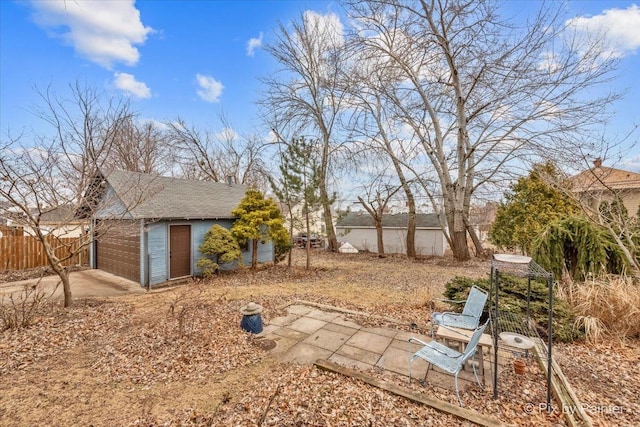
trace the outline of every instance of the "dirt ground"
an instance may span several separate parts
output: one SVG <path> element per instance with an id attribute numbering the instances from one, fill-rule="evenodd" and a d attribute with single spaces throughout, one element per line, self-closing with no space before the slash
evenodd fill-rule
<path id="1" fill-rule="evenodd" d="M 263 321 L 282 315 L 282 305 L 300 299 L 399 319 L 400 326 L 416 323 L 420 332 L 426 332 L 430 298 L 441 295 L 446 282 L 455 276 L 487 277 L 489 263 L 476 261 L 461 264 L 437 258 L 412 261 L 391 257 L 381 259 L 368 254 L 342 255 L 314 251 L 311 272 L 303 270 L 303 251 L 297 250 L 292 270 L 281 265 L 256 271 L 248 270 L 142 294 L 77 301 L 73 307 L 64 311 L 57 304 L 48 308 L 30 329 L 0 332 L 0 426 L 173 426 L 177 425 L 378 426 L 466 425 L 460 421 L 352 379 L 306 366 L 283 364 L 272 359 L 250 335 L 239 329 L 240 308 L 251 300 L 264 305 Z M 640 425 L 640 347 L 636 341 L 627 343 L 605 342 L 597 345 L 577 344 L 557 346 L 556 357 L 596 425 Z M 565 425 L 560 413 L 537 410 L 545 395 L 544 376 L 533 368 L 526 376 L 501 378 L 500 398 L 493 400 L 489 390 L 471 389 L 462 394 L 466 404 L 471 408 L 516 425 Z M 413 383 L 415 390 L 455 403 L 454 392 Z M 354 318 L 358 323 L 384 325 L 379 318 Z"/>

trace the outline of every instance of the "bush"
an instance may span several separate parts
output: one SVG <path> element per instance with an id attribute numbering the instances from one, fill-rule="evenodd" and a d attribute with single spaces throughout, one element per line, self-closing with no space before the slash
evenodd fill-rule
<path id="1" fill-rule="evenodd" d="M 35 284 L 25 284 L 20 294 L 14 293 L 0 296 L 0 331 L 12 329 L 20 329 L 29 327 L 51 306 L 50 301 L 58 286 L 53 288 L 50 292 L 45 292 L 39 281 Z"/>
<path id="2" fill-rule="evenodd" d="M 591 279 L 580 283 L 570 281 L 561 285 L 561 291 L 576 312 L 576 324 L 585 330 L 586 338 L 593 342 L 605 336 L 623 339 L 640 338 L 640 287 L 632 282 L 631 278 L 619 276 L 603 276 L 605 277 Z"/>
<path id="3" fill-rule="evenodd" d="M 241 260 L 241 251 L 238 243 L 228 229 L 216 224 L 211 227 L 205 235 L 204 242 L 199 248 L 199 252 L 206 256 L 198 260 L 197 266 L 203 269 L 204 276 L 209 276 L 217 272 L 221 265 L 239 261 Z"/>
<path id="4" fill-rule="evenodd" d="M 500 311 L 511 313 L 525 317 L 527 308 L 527 279 L 504 275 L 500 277 L 500 288 L 499 299 Z M 569 342 L 583 336 L 582 331 L 574 327 L 575 317 L 566 301 L 554 296 L 553 303 L 553 336 L 556 341 Z M 540 333 L 544 335 L 546 333 L 548 317 L 548 289 L 547 282 L 532 280 L 531 284 L 530 313 L 531 319 L 535 322 Z M 488 279 L 474 279 L 458 276 L 446 284 L 445 297 L 452 300 L 465 300 L 472 285 L 490 292 L 490 284 Z M 493 310 L 495 301 L 491 297 L 484 309 L 487 313 Z M 461 310 L 461 306 L 457 305 L 453 309 Z"/>
<path id="5" fill-rule="evenodd" d="M 273 236 L 274 258 L 274 264 L 277 264 L 284 259 L 291 249 L 292 249 L 293 245 L 289 234 L 284 228 L 280 228 L 276 234 L 275 232 Z"/>
<path id="6" fill-rule="evenodd" d="M 618 274 L 629 269 L 629 265 L 620 248 L 605 228 L 594 223 L 583 217 L 577 216 L 572 216 L 548 225 L 544 231 L 537 235 L 532 245 L 532 257 L 537 263 L 548 271 L 553 272 L 556 278 L 560 280 L 565 270 L 573 280 L 583 280 L 590 275 L 599 275 L 603 273 L 611 273 Z"/>

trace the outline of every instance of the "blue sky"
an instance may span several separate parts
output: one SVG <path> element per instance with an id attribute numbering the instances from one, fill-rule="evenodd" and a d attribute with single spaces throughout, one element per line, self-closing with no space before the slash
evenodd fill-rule
<path id="1" fill-rule="evenodd" d="M 9 130 L 13 135 L 24 131 L 28 137 L 43 130 L 43 123 L 29 111 L 39 101 L 33 86 L 44 89 L 50 84 L 60 94 L 66 94 L 66 85 L 77 80 L 84 81 L 112 95 L 124 94 L 130 97 L 133 107 L 143 118 L 164 121 L 180 117 L 201 128 L 219 132 L 218 114 L 224 112 L 238 133 L 266 135 L 267 131 L 261 127 L 255 102 L 260 92 L 259 78 L 272 72 L 278 67 L 260 47 L 272 39 L 278 20 L 287 23 L 309 9 L 321 14 L 340 13 L 339 4 L 328 1 L 142 1 L 114 0 L 102 2 L 75 0 L 45 2 L 0 0 L 0 130 L 3 140 Z M 611 37 L 622 47 L 620 76 L 613 86 L 627 90 L 625 98 L 615 106 L 616 114 L 607 131 L 609 135 L 624 134 L 640 121 L 640 7 L 629 1 L 594 1 L 568 2 L 569 16 L 579 17 L 577 24 L 586 31 L 598 25 L 607 26 Z M 617 166 L 640 172 L 640 144 L 635 143 Z M 513 1 L 504 6 L 514 13 L 525 13 L 532 3 Z"/>

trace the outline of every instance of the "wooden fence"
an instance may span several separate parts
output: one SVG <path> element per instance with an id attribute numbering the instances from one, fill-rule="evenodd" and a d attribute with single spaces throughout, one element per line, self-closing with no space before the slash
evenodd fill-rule
<path id="1" fill-rule="evenodd" d="M 0 238 L 0 271 L 13 270 L 21 270 L 38 267 L 48 266 L 47 258 L 42 244 L 37 238 L 29 236 L 6 236 Z M 47 242 L 54 250 L 55 255 L 59 258 L 67 257 L 71 253 L 76 253 L 62 264 L 65 266 L 87 265 L 89 261 L 89 255 L 88 246 L 81 248 L 82 242 L 81 238 L 58 238 L 54 236 L 47 236 Z"/>

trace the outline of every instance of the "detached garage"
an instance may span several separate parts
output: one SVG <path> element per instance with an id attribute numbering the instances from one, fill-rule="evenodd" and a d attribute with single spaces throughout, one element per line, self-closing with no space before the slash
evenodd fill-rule
<path id="1" fill-rule="evenodd" d="M 138 282 L 143 286 L 150 287 L 174 279 L 202 274 L 196 263 L 201 256 L 198 249 L 203 242 L 205 234 L 215 223 L 230 229 L 235 219 L 231 214 L 245 195 L 246 187 L 240 185 L 164 177 L 132 172 L 116 171 L 96 178 L 87 192 L 87 198 L 92 202 L 87 204 L 85 214 L 91 217 L 91 232 L 93 236 L 93 243 L 90 248 L 90 266 Z M 258 262 L 273 262 L 273 245 L 269 243 L 258 243 Z M 244 263 L 251 263 L 251 244 L 243 252 Z"/>
<path id="2" fill-rule="evenodd" d="M 339 243 L 348 242 L 360 251 L 378 252 L 376 230 L 373 218 L 367 213 L 350 213 L 336 223 L 336 232 Z M 443 256 L 446 246 L 446 240 L 436 214 L 416 214 L 416 251 L 417 255 L 438 256 Z M 406 243 L 408 214 L 386 214 L 382 218 L 383 232 L 384 252 L 388 254 L 406 254 Z"/>

